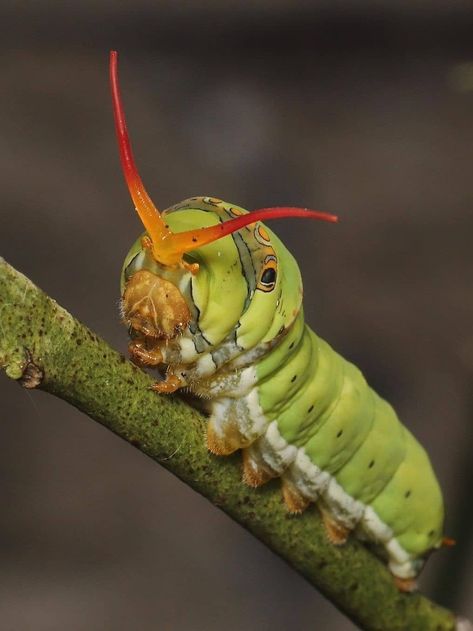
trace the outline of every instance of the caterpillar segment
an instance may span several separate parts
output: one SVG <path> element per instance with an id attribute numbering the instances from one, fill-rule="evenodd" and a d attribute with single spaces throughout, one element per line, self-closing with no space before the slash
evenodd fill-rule
<path id="1" fill-rule="evenodd" d="M 336 222 L 336 217 L 318 212 L 291 208 L 273 208 L 250 212 L 212 197 L 193 197 L 162 212 L 153 205 L 138 175 L 131 149 L 118 88 L 116 52 L 111 54 L 111 86 L 121 162 L 133 202 L 146 230 L 126 255 L 121 277 L 121 314 L 131 336 L 130 353 L 136 363 L 161 369 L 164 376 L 153 388 L 162 394 L 184 389 L 205 400 L 208 408 L 207 446 L 220 457 L 242 450 L 243 480 L 253 488 L 280 477 L 283 498 L 290 513 L 302 513 L 311 502 L 318 505 L 329 541 L 341 546 L 352 532 L 358 538 L 376 544 L 401 590 L 411 590 L 428 554 L 446 541 L 442 537 L 444 500 L 426 452 L 400 422 L 391 406 L 370 389 L 360 370 L 339 355 L 305 324 L 302 306 L 302 281 L 297 263 L 285 246 L 261 221 L 288 215 Z"/>

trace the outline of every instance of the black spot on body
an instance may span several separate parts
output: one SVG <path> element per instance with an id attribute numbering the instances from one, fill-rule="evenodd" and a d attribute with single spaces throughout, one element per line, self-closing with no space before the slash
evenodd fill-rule
<path id="1" fill-rule="evenodd" d="M 374 466 L 375 462 L 373 459 L 369 464 L 368 467 L 370 469 Z"/>
<path id="2" fill-rule="evenodd" d="M 337 434 L 337 438 L 341 437 L 343 433 L 343 429 L 341 429 Z"/>
<path id="3" fill-rule="evenodd" d="M 411 494 L 411 490 L 407 490 L 409 491 L 406 491 L 404 497 L 407 499 Z"/>
<path id="4" fill-rule="evenodd" d="M 291 380 L 291 383 L 294 383 L 297 378 L 297 375 L 294 375 Z"/>

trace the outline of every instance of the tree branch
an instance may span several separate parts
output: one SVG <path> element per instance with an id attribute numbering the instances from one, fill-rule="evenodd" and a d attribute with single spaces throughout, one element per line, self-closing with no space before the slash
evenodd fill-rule
<path id="1" fill-rule="evenodd" d="M 466 621 L 459 622 L 452 613 L 438 606 L 419 594 L 402 594 L 398 592 L 386 567 L 353 538 L 344 547 L 335 547 L 328 542 L 315 507 L 296 517 L 289 516 L 283 506 L 277 481 L 253 491 L 241 483 L 240 457 L 216 458 L 207 451 L 204 440 L 205 418 L 178 398 L 157 395 L 149 390 L 151 378 L 112 349 L 96 335 L 76 320 L 30 281 L 0 258 L 0 368 L 27 388 L 40 388 L 69 402 L 164 466 L 246 528 L 291 565 L 363 629 L 377 631 L 445 631 L 473 629 Z"/>

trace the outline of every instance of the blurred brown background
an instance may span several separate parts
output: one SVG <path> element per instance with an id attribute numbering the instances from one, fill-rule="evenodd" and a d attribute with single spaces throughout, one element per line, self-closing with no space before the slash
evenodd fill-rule
<path id="1" fill-rule="evenodd" d="M 108 50 L 120 51 L 122 89 L 137 159 L 147 187 L 161 209 L 191 195 L 210 194 L 249 208 L 287 203 L 338 212 L 343 222 L 333 227 L 293 220 L 272 224 L 300 261 L 304 277 L 307 319 L 315 329 L 362 368 L 372 384 L 396 406 L 402 418 L 428 449 L 445 491 L 448 514 L 446 533 L 458 540 L 457 548 L 433 555 L 422 578 L 422 589 L 439 601 L 473 618 L 472 480 L 473 354 L 472 230 L 473 226 L 473 8 L 469 0 L 410 1 L 216 2 L 129 1 L 2 3 L 0 19 L 0 157 L 1 191 L 0 254 L 121 351 L 126 351 L 126 335 L 117 311 L 119 271 L 127 249 L 141 229 L 125 189 L 119 165 L 108 90 Z M 40 392 L 28 393 L 0 375 L 1 408 L 0 629 L 9 631 L 162 630 L 351 630 L 354 626 L 282 562 L 227 517 L 135 450 L 66 404 Z"/>

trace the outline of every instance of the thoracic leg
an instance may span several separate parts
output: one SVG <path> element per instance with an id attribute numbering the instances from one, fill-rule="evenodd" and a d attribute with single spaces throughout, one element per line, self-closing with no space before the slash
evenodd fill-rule
<path id="1" fill-rule="evenodd" d="M 158 346 L 149 348 L 150 344 L 144 339 L 131 341 L 128 347 L 129 352 L 133 362 L 145 367 L 156 367 L 163 363 L 163 356 Z M 174 392 L 182 386 L 182 380 L 171 372 L 167 371 L 165 380 L 157 382 L 150 387 L 156 392 L 168 394 Z"/>
<path id="2" fill-rule="evenodd" d="M 174 392 L 180 388 L 183 384 L 180 378 L 170 372 L 167 372 L 165 380 L 156 382 L 151 386 L 151 389 L 157 392 L 165 394 L 169 394 Z"/>
<path id="3" fill-rule="evenodd" d="M 161 352 L 158 347 L 148 348 L 145 340 L 134 340 L 129 343 L 128 350 L 133 362 L 143 366 L 157 366 L 163 362 L 163 357 Z"/>

